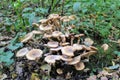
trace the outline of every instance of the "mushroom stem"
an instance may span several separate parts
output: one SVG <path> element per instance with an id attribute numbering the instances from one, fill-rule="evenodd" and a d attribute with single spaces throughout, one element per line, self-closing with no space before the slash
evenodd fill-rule
<path id="1" fill-rule="evenodd" d="M 73 45 L 74 37 L 71 37 L 71 45 Z"/>
<path id="2" fill-rule="evenodd" d="M 80 37 L 78 37 L 77 44 L 80 44 Z"/>

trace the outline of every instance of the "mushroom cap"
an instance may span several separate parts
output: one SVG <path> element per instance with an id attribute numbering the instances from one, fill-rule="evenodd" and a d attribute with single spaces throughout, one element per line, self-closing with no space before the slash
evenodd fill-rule
<path id="1" fill-rule="evenodd" d="M 48 63 L 53 64 L 57 61 L 55 60 L 60 60 L 61 58 L 61 56 L 59 55 L 49 55 L 47 56 L 46 56 L 44 60 Z"/>
<path id="2" fill-rule="evenodd" d="M 77 50 L 82 50 L 83 48 L 83 46 L 79 44 L 73 44 L 74 49 Z"/>
<path id="3" fill-rule="evenodd" d="M 24 36 L 24 38 L 20 41 L 24 43 L 25 42 L 26 42 L 33 37 L 33 33 L 31 32 L 27 34 Z"/>
<path id="4" fill-rule="evenodd" d="M 61 49 L 63 55 L 70 56 L 74 56 L 74 50 L 73 46 L 66 46 Z"/>
<path id="5" fill-rule="evenodd" d="M 63 16 L 63 18 L 62 16 L 60 20 L 62 20 L 64 22 L 69 22 L 70 20 L 68 16 Z"/>
<path id="6" fill-rule="evenodd" d="M 65 55 L 62 55 L 61 58 L 63 61 L 68 61 L 66 62 L 71 61 L 74 59 L 70 57 Z"/>
<path id="7" fill-rule="evenodd" d="M 79 37 L 84 36 L 84 34 L 76 34 L 75 37 Z"/>
<path id="8" fill-rule="evenodd" d="M 63 74 L 63 70 L 59 68 L 55 71 L 59 74 Z"/>
<path id="9" fill-rule="evenodd" d="M 83 62 L 80 62 L 74 65 L 74 66 L 76 70 L 82 70 L 86 67 L 85 66 Z"/>
<path id="10" fill-rule="evenodd" d="M 96 51 L 90 51 L 88 52 L 83 52 L 85 53 L 81 54 L 81 57 L 88 57 L 98 52 Z"/>
<path id="11" fill-rule="evenodd" d="M 39 29 L 43 31 L 52 30 L 53 25 L 49 25 L 45 26 L 41 25 L 40 24 Z"/>
<path id="12" fill-rule="evenodd" d="M 65 43 L 60 43 L 61 46 L 66 46 L 70 44 L 69 42 L 63 42 Z"/>
<path id="13" fill-rule="evenodd" d="M 48 19 L 52 19 L 50 18 L 55 19 L 59 19 L 61 17 L 57 14 L 50 14 L 48 17 Z"/>
<path id="14" fill-rule="evenodd" d="M 80 63 L 81 57 L 80 55 L 75 57 L 74 56 L 73 60 L 68 62 L 69 65 L 73 65 L 78 63 L 79 61 Z"/>
<path id="15" fill-rule="evenodd" d="M 33 30 L 32 33 L 35 34 L 42 34 L 42 32 L 40 31 Z"/>
<path id="16" fill-rule="evenodd" d="M 46 32 L 43 36 L 43 38 L 51 38 L 53 36 L 50 34 L 46 34 Z"/>
<path id="17" fill-rule="evenodd" d="M 59 31 L 54 31 L 53 33 L 52 31 L 52 36 L 54 37 L 58 37 L 63 33 Z"/>
<path id="18" fill-rule="evenodd" d="M 93 46 L 90 46 L 91 50 L 93 50 L 97 51 L 99 49 Z"/>
<path id="19" fill-rule="evenodd" d="M 48 22 L 50 20 L 48 19 L 42 19 L 37 22 L 39 22 L 43 24 Z"/>
<path id="20" fill-rule="evenodd" d="M 83 49 L 88 50 L 88 51 L 92 49 L 91 48 L 85 45 L 82 45 Z"/>
<path id="21" fill-rule="evenodd" d="M 59 43 L 56 41 L 49 41 L 47 44 L 48 47 L 55 48 L 59 46 Z"/>
<path id="22" fill-rule="evenodd" d="M 33 49 L 29 51 L 26 55 L 27 59 L 31 60 L 35 60 L 36 59 L 42 57 L 43 51 L 39 49 Z"/>
<path id="23" fill-rule="evenodd" d="M 71 20 L 75 20 L 76 18 L 76 16 L 75 15 L 71 15 L 67 17 Z"/>
<path id="24" fill-rule="evenodd" d="M 104 51 L 108 50 L 109 47 L 108 44 L 104 44 L 100 47 L 102 47 Z"/>
<path id="25" fill-rule="evenodd" d="M 94 41 L 93 40 L 89 38 L 85 38 L 84 44 L 87 46 L 89 46 L 93 45 Z"/>
<path id="26" fill-rule="evenodd" d="M 24 48 L 20 49 L 16 54 L 16 57 L 20 57 L 24 56 L 29 52 L 28 48 Z"/>
<path id="27" fill-rule="evenodd" d="M 36 23 L 32 23 L 32 26 L 35 27 L 39 27 L 39 24 Z"/>
<path id="28" fill-rule="evenodd" d="M 61 50 L 62 47 L 60 46 L 56 48 L 50 48 L 50 51 L 57 51 Z"/>

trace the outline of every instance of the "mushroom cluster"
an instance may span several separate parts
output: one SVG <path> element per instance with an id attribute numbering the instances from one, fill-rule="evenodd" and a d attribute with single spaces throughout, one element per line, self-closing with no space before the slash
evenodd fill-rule
<path id="1" fill-rule="evenodd" d="M 75 18 L 77 17 L 73 15 L 69 16 L 60 16 L 57 14 L 50 14 L 47 19 L 42 19 L 38 22 L 40 23 L 33 23 L 33 27 L 34 26 L 38 27 L 39 30 L 35 30 L 31 32 L 26 35 L 25 36 L 25 37 L 20 41 L 24 43 L 33 38 L 33 35 L 37 34 L 42 35 L 42 39 L 46 40 L 46 44 L 45 42 L 43 45 L 47 50 L 43 52 L 41 49 L 31 49 L 30 51 L 26 48 L 24 48 L 18 51 L 16 55 L 17 57 L 26 55 L 26 58 L 30 60 L 35 60 L 41 57 L 45 59 L 43 60 L 49 64 L 54 65 L 59 61 L 62 63 L 72 66 L 74 66 L 76 70 L 83 70 L 85 68 L 85 64 L 84 64 L 88 59 L 89 61 L 89 56 L 93 55 L 93 54 L 97 53 L 97 48 L 93 46 L 94 41 L 89 38 L 85 38 L 84 40 L 80 37 L 84 37 L 86 35 L 82 34 L 75 34 L 70 32 L 71 29 L 75 28 L 75 25 L 71 24 L 68 23 L 69 21 L 77 19 Z M 70 25 L 64 25 L 62 24 L 67 23 Z"/>

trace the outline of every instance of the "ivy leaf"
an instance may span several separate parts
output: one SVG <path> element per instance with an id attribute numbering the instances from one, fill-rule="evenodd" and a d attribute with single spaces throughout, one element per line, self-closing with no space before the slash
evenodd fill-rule
<path id="1" fill-rule="evenodd" d="M 23 43 L 18 43 L 14 44 L 15 45 L 11 44 L 6 47 L 13 51 L 17 49 L 18 49 L 18 48 L 23 46 Z"/>
<path id="2" fill-rule="evenodd" d="M 118 51 L 114 51 L 114 54 L 118 55 L 119 56 L 120 56 L 120 52 Z"/>
<path id="3" fill-rule="evenodd" d="M 73 8 L 74 12 L 78 12 L 80 9 L 80 2 L 75 2 L 73 6 Z"/>
<path id="4" fill-rule="evenodd" d="M 4 52 L 0 53 L 1 54 L 0 57 L 0 63 L 2 63 L 2 62 L 6 64 L 4 65 L 9 65 L 13 63 L 14 61 L 15 60 L 11 59 L 14 54 L 15 53 L 10 52 L 12 51 L 6 51 L 8 52 Z"/>

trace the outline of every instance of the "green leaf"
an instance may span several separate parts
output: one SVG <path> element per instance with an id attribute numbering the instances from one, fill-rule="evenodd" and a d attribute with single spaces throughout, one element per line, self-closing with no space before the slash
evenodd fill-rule
<path id="1" fill-rule="evenodd" d="M 112 69 L 118 69 L 120 66 L 119 64 L 117 64 L 113 66 L 110 66 L 107 68 Z"/>
<path id="2" fill-rule="evenodd" d="M 114 51 L 114 54 L 118 55 L 119 56 L 120 56 L 120 52 L 118 51 Z"/>
<path id="3" fill-rule="evenodd" d="M 80 9 L 80 2 L 75 2 L 73 6 L 73 8 L 74 12 L 78 12 Z"/>
<path id="4" fill-rule="evenodd" d="M 14 54 L 15 53 L 10 52 L 12 51 L 6 51 L 8 52 L 4 52 L 0 53 L 0 63 L 2 63 L 2 62 L 6 64 L 4 65 L 9 65 L 13 63 L 14 61 L 15 60 L 11 59 Z"/>
<path id="5" fill-rule="evenodd" d="M 6 47 L 13 51 L 17 49 L 18 49 L 18 48 L 23 46 L 23 43 L 16 43 L 15 45 L 11 44 Z"/>

